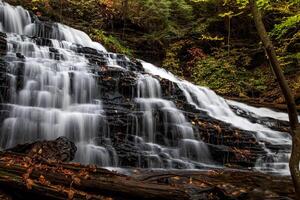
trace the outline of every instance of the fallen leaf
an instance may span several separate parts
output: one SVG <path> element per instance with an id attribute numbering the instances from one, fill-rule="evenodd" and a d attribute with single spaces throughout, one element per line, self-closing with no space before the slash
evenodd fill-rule
<path id="1" fill-rule="evenodd" d="M 42 174 L 39 178 L 39 182 L 43 185 L 50 185 L 50 182 L 46 180 L 44 176 Z"/>
<path id="2" fill-rule="evenodd" d="M 31 190 L 32 188 L 33 183 L 34 184 L 33 180 L 30 179 L 26 179 L 26 185 L 27 189 Z"/>
<path id="3" fill-rule="evenodd" d="M 68 200 L 72 200 L 74 196 L 75 192 L 72 190 L 70 190 L 67 192 L 68 196 Z"/>
<path id="4" fill-rule="evenodd" d="M 81 180 L 77 177 L 76 177 L 73 179 L 75 184 L 80 185 Z"/>

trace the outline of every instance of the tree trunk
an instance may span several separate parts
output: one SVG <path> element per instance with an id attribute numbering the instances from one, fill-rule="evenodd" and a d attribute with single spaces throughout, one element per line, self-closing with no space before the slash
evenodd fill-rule
<path id="1" fill-rule="evenodd" d="M 125 36 L 126 22 L 128 15 L 128 2 L 129 4 L 128 0 L 123 0 L 122 4 L 123 10 L 122 17 L 123 23 L 123 27 L 122 38 L 123 40 Z"/>
<path id="2" fill-rule="evenodd" d="M 294 132 L 292 148 L 292 150 L 289 164 L 290 170 L 294 185 L 297 199 L 299 200 L 300 198 L 300 173 L 299 169 L 300 153 L 300 127 L 298 126 L 296 130 Z"/>
<path id="3" fill-rule="evenodd" d="M 290 168 L 291 174 L 294 184 L 296 195 L 298 200 L 300 200 L 300 173 L 299 169 L 300 153 L 300 130 L 297 111 L 295 101 L 287 82 L 281 69 L 279 61 L 278 61 L 274 47 L 270 39 L 263 23 L 261 14 L 258 8 L 255 0 L 249 0 L 250 5 L 252 14 L 255 22 L 256 28 L 263 44 L 266 50 L 268 58 L 271 64 L 272 69 L 276 77 L 279 84 L 287 105 L 290 125 L 291 129 L 291 133 L 293 140 L 292 151 L 290 161 Z"/>

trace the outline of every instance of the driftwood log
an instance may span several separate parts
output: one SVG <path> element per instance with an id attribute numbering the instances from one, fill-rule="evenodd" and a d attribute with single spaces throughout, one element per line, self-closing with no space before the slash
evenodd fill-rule
<path id="1" fill-rule="evenodd" d="M 86 166 L 75 163 L 66 163 L 56 159 L 59 157 L 56 151 L 54 159 L 45 157 L 44 151 L 52 155 L 51 151 L 44 148 L 55 146 L 57 141 L 73 147 L 69 142 L 60 139 L 52 142 L 39 142 L 32 145 L 26 145 L 26 147 L 35 147 L 33 151 L 25 150 L 30 154 L 18 153 L 14 147 L 14 152 L 9 151 L 0 153 L 0 199 L 105 199 L 109 200 L 114 199 L 119 200 L 168 199 L 172 200 L 203 199 L 294 199 L 294 193 L 290 178 L 273 176 L 256 172 L 235 170 L 223 170 L 189 171 L 180 170 L 174 171 L 157 171 L 136 169 L 131 171 L 131 176 L 126 176 L 92 165 Z M 68 150 L 73 151 L 73 148 L 63 148 Z M 25 145 L 20 149 L 24 149 Z"/>

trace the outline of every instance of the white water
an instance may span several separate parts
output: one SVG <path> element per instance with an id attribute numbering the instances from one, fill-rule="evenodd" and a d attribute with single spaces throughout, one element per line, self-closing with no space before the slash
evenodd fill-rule
<path id="1" fill-rule="evenodd" d="M 226 102 L 226 100 L 219 96 L 213 91 L 207 88 L 203 87 L 197 86 L 189 82 L 180 80 L 172 74 L 161 68 L 159 68 L 149 63 L 143 62 L 143 66 L 146 71 L 154 75 L 157 75 L 161 77 L 169 80 L 177 84 L 182 91 L 185 96 L 187 101 L 198 109 L 205 111 L 212 117 L 231 124 L 238 128 L 245 130 L 257 132 L 257 136 L 260 140 L 264 140 L 268 141 L 272 143 L 286 144 L 290 144 L 291 142 L 289 135 L 284 133 L 278 132 L 270 129 L 260 124 L 252 123 L 245 118 L 237 116 L 231 109 Z M 268 116 L 272 118 L 279 119 L 286 117 L 286 114 L 282 113 L 278 113 L 269 109 L 264 108 L 264 111 L 269 111 L 264 114 L 261 112 L 258 113 L 257 110 L 259 110 L 241 103 L 239 103 L 239 107 L 243 109 L 249 110 L 249 108 L 260 116 Z"/>
<path id="2" fill-rule="evenodd" d="M 84 163 L 96 163 L 105 166 L 113 166 L 117 165 L 117 161 L 116 154 L 113 148 L 108 148 L 96 145 L 94 139 L 98 137 L 109 137 L 109 133 L 106 125 L 105 115 L 99 95 L 96 83 L 93 77 L 89 70 L 89 62 L 83 55 L 76 53 L 80 45 L 95 48 L 102 51 L 106 51 L 100 44 L 93 42 L 85 33 L 60 24 L 53 24 L 53 34 L 50 35 L 52 46 L 56 48 L 57 52 L 55 53 L 47 46 L 38 46 L 33 39 L 27 36 L 34 36 L 45 35 L 44 31 L 36 22 L 32 23 L 29 13 L 21 7 L 13 7 L 5 3 L 0 3 L 0 15 L 5 17 L 0 19 L 2 31 L 7 32 L 7 54 L 4 59 L 9 63 L 8 67 L 9 77 L 11 77 L 11 100 L 9 105 L 11 109 L 9 118 L 5 119 L 2 126 L 0 144 L 2 148 L 8 148 L 18 144 L 29 142 L 39 139 L 54 139 L 60 136 L 64 136 L 75 142 L 78 148 L 75 159 Z M 16 77 L 22 76 L 22 87 L 17 93 L 17 88 L 21 81 L 16 81 Z M 19 53 L 23 58 L 18 57 Z"/>
<path id="3" fill-rule="evenodd" d="M 1 146 L 5 148 L 11 147 L 17 144 L 33 141 L 39 139 L 54 139 L 60 136 L 66 136 L 78 144 L 79 150 L 76 155 L 76 159 L 84 163 L 99 163 L 104 165 L 111 166 L 110 158 L 108 155 L 99 161 L 99 151 L 108 154 L 102 147 L 93 147 L 93 139 L 99 137 L 99 133 L 108 137 L 105 122 L 105 114 L 100 100 L 96 100 L 97 94 L 97 89 L 95 81 L 92 76 L 88 71 L 88 62 L 83 56 L 75 54 L 72 50 L 57 48 L 62 55 L 62 60 L 53 59 L 53 56 L 48 47 L 37 46 L 31 39 L 12 34 L 7 34 L 8 47 L 8 52 L 5 58 L 9 60 L 9 71 L 12 72 L 11 77 L 16 77 L 19 69 L 24 68 L 23 88 L 17 93 L 12 93 L 11 102 L 11 114 L 3 123 L 2 129 Z M 16 53 L 20 53 L 26 57 L 23 63 L 16 57 Z M 82 143 L 87 144 L 85 151 L 79 151 Z M 16 82 L 12 81 L 12 91 L 16 91 Z"/>
<path id="4" fill-rule="evenodd" d="M 0 16 L 4 18 L 3 19 L 1 19 L 0 25 L 1 31 L 11 32 L 19 34 L 23 34 L 24 32 L 24 28 L 29 24 L 31 24 L 31 20 L 29 12 L 28 12 L 21 7 L 20 6 L 14 7 L 8 5 L 7 3 L 0 1 Z"/>
<path id="5" fill-rule="evenodd" d="M 142 119 L 134 122 L 136 127 L 141 127 L 137 132 L 137 138 L 136 143 L 145 154 L 144 156 L 147 157 L 148 167 L 155 168 L 173 168 L 178 165 L 182 168 L 194 168 L 196 163 L 200 166 L 213 164 L 207 145 L 201 141 L 195 139 L 195 134 L 192 126 L 186 119 L 183 113 L 177 109 L 174 103 L 170 101 L 162 99 L 162 94 L 160 82 L 154 77 L 147 75 L 139 75 L 137 86 L 137 96 L 136 101 L 139 106 L 139 110 L 143 112 Z M 164 138 L 171 138 L 170 141 L 165 141 L 163 146 L 156 144 L 160 141 L 156 138 L 158 132 L 164 134 Z M 159 131 L 156 122 L 159 120 L 163 121 L 164 126 Z M 160 111 L 162 114 L 162 119 L 158 119 Z"/>
<path id="6" fill-rule="evenodd" d="M 19 6 L 15 7 L 11 6 L 4 2 L 0 1 L 0 14 L 3 18 L 0 23 L 0 31 L 8 33 L 16 33 L 20 35 L 24 34 L 28 36 L 43 37 L 63 41 L 65 41 L 76 44 L 86 47 L 90 47 L 96 49 L 100 51 L 107 52 L 105 48 L 100 44 L 92 41 L 87 34 L 83 32 L 61 24 L 59 23 L 54 23 L 52 27 L 51 26 L 52 31 L 50 32 L 44 24 L 39 23 L 38 19 L 35 19 L 35 23 L 31 18 L 29 12 Z"/>
<path id="7" fill-rule="evenodd" d="M 194 85 L 192 83 L 185 81 L 179 79 L 169 72 L 163 69 L 146 62 L 142 62 L 145 71 L 151 74 L 156 75 L 169 80 L 177 84 L 185 96 L 187 101 L 197 109 L 208 112 L 207 113 L 212 117 L 225 122 L 229 123 L 238 128 L 249 131 L 252 131 L 256 133 L 256 137 L 262 142 L 266 142 L 277 145 L 291 145 L 291 138 L 289 134 L 275 131 L 261 124 L 253 123 L 246 119 L 235 114 L 230 108 L 226 100 L 216 94 L 211 90 L 207 88 Z M 284 152 L 272 153 L 267 148 L 265 149 L 269 154 L 270 158 L 272 158 L 272 162 L 266 163 L 260 160 L 257 163 L 257 169 L 267 171 L 278 172 L 285 175 L 289 173 L 288 166 L 289 154 Z M 252 112 L 260 117 L 268 117 L 281 120 L 287 120 L 287 114 L 273 111 L 269 109 L 265 108 L 260 109 L 249 106 L 248 105 L 232 101 L 229 101 L 230 104 L 237 106 L 243 110 Z"/>
<path id="8" fill-rule="evenodd" d="M 14 7 L 0 1 L 0 31 L 7 33 L 8 48 L 5 60 L 9 62 L 9 73 L 11 88 L 10 106 L 11 110 L 10 115 L 3 123 L 0 144 L 3 149 L 19 143 L 29 142 L 38 139 L 54 139 L 59 136 L 65 136 L 75 141 L 78 148 L 76 160 L 86 163 L 95 163 L 105 166 L 116 166 L 118 162 L 117 154 L 110 144 L 109 133 L 107 129 L 105 114 L 93 75 L 90 71 L 89 61 L 76 50 L 81 47 L 89 47 L 103 52 L 107 51 L 101 44 L 94 42 L 83 32 L 58 23 L 47 25 L 30 16 L 28 12 L 21 7 Z M 178 110 L 173 102 L 163 99 L 160 83 L 156 78 L 148 75 L 140 75 L 138 82 L 137 96 L 136 101 L 142 114 L 141 119 L 134 115 L 133 126 L 137 128 L 134 132 L 136 145 L 144 154 L 148 163 L 140 163 L 141 167 L 145 166 L 155 168 L 190 168 L 213 165 L 207 145 L 201 141 L 182 112 Z M 177 84 L 185 96 L 187 101 L 197 109 L 205 111 L 212 117 L 231 124 L 236 127 L 241 129 L 255 132 L 257 137 L 260 141 L 280 145 L 292 144 L 288 134 L 274 131 L 260 124 L 251 123 L 247 119 L 237 116 L 230 108 L 228 103 L 261 117 L 270 117 L 275 119 L 286 120 L 288 115 L 265 109 L 260 109 L 236 102 L 226 101 L 207 88 L 196 86 L 186 81 L 182 81 L 170 73 L 149 63 L 143 62 L 143 66 L 146 72 L 169 80 Z M 285 152 L 273 153 L 267 149 L 271 161 L 258 160 L 258 169 L 287 173 L 287 163 L 289 154 Z M 107 53 L 108 66 L 126 70 L 123 62 L 115 53 Z M 49 46 L 38 46 L 30 36 L 48 38 L 51 42 L 51 46 L 58 50 L 58 54 L 51 51 Z M 172 135 L 173 139 L 159 145 L 157 132 Z M 105 144 L 98 144 L 96 138 L 106 138 Z M 157 127 L 156 120 L 163 120 L 164 127 Z M 18 79 L 23 76 L 22 87 L 19 91 Z M 161 119 L 157 119 L 160 112 Z M 20 74 L 21 70 L 25 74 Z"/>

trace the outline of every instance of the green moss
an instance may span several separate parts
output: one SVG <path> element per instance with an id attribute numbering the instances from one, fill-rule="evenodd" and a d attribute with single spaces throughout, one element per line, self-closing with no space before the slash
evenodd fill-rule
<path id="1" fill-rule="evenodd" d="M 261 93 L 267 88 L 265 83 L 266 78 L 262 69 L 257 69 L 253 71 L 248 71 L 243 68 L 239 68 L 235 66 L 230 64 L 224 60 L 219 60 L 209 56 L 209 57 L 198 61 L 196 65 L 192 70 L 192 75 L 191 80 L 197 84 L 206 86 L 214 90 L 220 94 L 227 95 L 241 96 L 245 96 L 253 91 Z"/>
<path id="2" fill-rule="evenodd" d="M 117 38 L 112 36 L 113 35 L 106 35 L 105 36 L 104 31 L 97 29 L 93 29 L 90 35 L 90 37 L 94 40 L 99 42 L 111 51 L 118 52 L 116 53 L 121 53 L 130 56 L 132 56 L 132 54 L 131 50 L 123 45 Z"/>
<path id="3" fill-rule="evenodd" d="M 168 49 L 166 51 L 166 55 L 162 65 L 162 67 L 170 71 L 178 76 L 183 76 L 183 72 L 181 68 L 182 66 L 180 62 L 180 58 L 179 53 L 180 51 L 187 42 L 183 40 L 170 45 Z"/>
<path id="4" fill-rule="evenodd" d="M 300 52 L 297 53 L 289 55 L 290 58 L 300 59 Z"/>
<path id="5" fill-rule="evenodd" d="M 278 39 L 281 38 L 286 35 L 289 31 L 290 30 L 294 28 L 295 29 L 299 28 L 300 20 L 300 14 L 299 14 L 288 17 L 282 23 L 275 25 L 274 29 L 272 30 L 272 34 L 276 36 Z"/>

